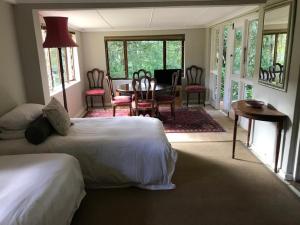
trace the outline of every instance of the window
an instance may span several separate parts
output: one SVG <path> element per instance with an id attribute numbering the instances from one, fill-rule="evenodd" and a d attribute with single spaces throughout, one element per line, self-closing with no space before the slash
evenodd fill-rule
<path id="1" fill-rule="evenodd" d="M 184 53 L 184 35 L 167 35 L 165 36 L 150 36 L 140 37 L 134 36 L 130 37 L 105 37 L 107 69 L 110 75 L 114 79 L 131 79 L 134 72 L 140 69 L 144 69 L 154 74 L 154 70 L 159 69 L 183 69 Z"/>
<path id="2" fill-rule="evenodd" d="M 241 68 L 242 49 L 242 37 L 243 33 L 242 28 L 237 28 L 236 30 L 235 28 L 234 39 L 234 48 L 233 65 L 233 74 L 240 74 Z"/>
<path id="3" fill-rule="evenodd" d="M 247 78 L 248 78 L 252 79 L 254 74 L 255 67 L 256 49 L 257 39 L 258 25 L 258 21 L 257 19 L 249 22 L 248 31 L 247 49 L 246 74 Z"/>
<path id="4" fill-rule="evenodd" d="M 253 86 L 249 84 L 245 84 L 244 87 L 244 99 L 252 99 L 253 97 Z"/>
<path id="5" fill-rule="evenodd" d="M 262 69 L 269 70 L 270 66 L 272 66 L 276 64 L 274 63 L 279 63 L 282 65 L 284 65 L 285 54 L 286 44 L 287 33 L 285 32 L 280 32 L 274 33 L 276 32 L 272 33 L 265 33 L 263 36 L 263 42 L 261 58 L 261 65 Z"/>
<path id="6" fill-rule="evenodd" d="M 48 78 L 49 87 L 50 93 L 52 93 L 58 90 L 61 86 L 60 69 L 59 62 L 58 49 L 56 48 L 50 48 L 48 49 L 44 49 Z M 65 83 L 68 84 L 74 81 L 79 80 L 79 76 L 76 75 L 80 73 L 79 72 L 78 57 L 77 48 L 71 48 L 67 47 L 69 48 L 62 48 L 62 57 L 64 73 Z M 42 28 L 42 36 L 44 42 L 46 35 L 46 30 Z M 76 42 L 76 37 L 75 33 L 70 33 L 73 40 Z"/>
<path id="7" fill-rule="evenodd" d="M 232 81 L 231 90 L 231 101 L 233 102 L 238 100 L 239 98 L 239 83 L 236 81 Z"/>

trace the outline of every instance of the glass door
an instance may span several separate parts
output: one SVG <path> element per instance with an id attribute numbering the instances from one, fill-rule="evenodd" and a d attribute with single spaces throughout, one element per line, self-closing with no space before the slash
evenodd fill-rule
<path id="1" fill-rule="evenodd" d="M 249 99 L 253 98 L 253 80 L 256 64 L 256 49 L 257 41 L 258 23 L 257 14 L 253 14 L 245 18 L 240 18 L 233 22 L 223 24 L 212 28 L 210 71 L 211 78 L 210 76 L 211 103 L 216 109 L 220 109 L 228 114 L 231 110 L 231 106 L 232 102 L 242 99 Z"/>
<path id="2" fill-rule="evenodd" d="M 210 85 L 211 95 L 210 93 L 211 99 L 211 104 L 212 104 L 214 108 L 219 109 L 220 107 L 220 98 L 219 94 L 220 90 L 220 84 L 219 86 L 220 81 L 219 77 L 220 71 L 220 64 L 221 66 L 220 59 L 220 42 L 221 38 L 220 35 L 221 35 L 219 26 L 212 29 L 212 37 L 211 50 L 210 71 Z"/>
<path id="3" fill-rule="evenodd" d="M 223 26 L 222 45 L 223 43 L 222 50 L 222 62 L 220 88 L 220 109 L 226 113 L 228 113 L 229 109 L 228 107 L 230 99 L 230 96 L 228 91 L 228 87 L 230 83 L 230 79 L 229 81 L 230 76 L 227 76 L 231 73 L 229 73 L 230 59 L 230 54 L 229 50 L 231 34 L 230 32 L 232 24 L 227 24 Z"/>

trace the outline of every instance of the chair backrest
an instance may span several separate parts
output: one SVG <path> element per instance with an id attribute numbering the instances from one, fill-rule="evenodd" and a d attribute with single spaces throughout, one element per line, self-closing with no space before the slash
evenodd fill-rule
<path id="1" fill-rule="evenodd" d="M 201 85 L 202 83 L 203 68 L 193 65 L 191 66 L 186 69 L 187 85 L 190 85 L 197 84 Z"/>
<path id="2" fill-rule="evenodd" d="M 279 63 L 275 63 L 275 65 L 269 67 L 269 71 L 271 78 L 272 76 L 272 81 L 275 81 L 276 79 L 277 76 L 278 78 L 279 83 L 280 83 L 284 82 L 282 81 L 283 73 L 283 65 L 282 65 Z"/>
<path id="3" fill-rule="evenodd" d="M 259 76 L 261 80 L 267 81 L 271 81 L 272 77 L 270 76 L 270 72 L 269 71 L 262 68 L 260 68 L 260 71 Z"/>
<path id="4" fill-rule="evenodd" d="M 87 72 L 87 76 L 89 84 L 89 88 L 92 89 L 99 88 L 103 88 L 104 72 L 104 71 L 97 69 L 99 68 L 95 68 Z"/>
<path id="5" fill-rule="evenodd" d="M 143 76 L 147 76 L 151 78 L 152 77 L 151 72 L 147 71 L 143 69 L 141 69 L 139 70 L 134 72 L 132 78 L 135 79 L 139 78 Z"/>
<path id="6" fill-rule="evenodd" d="M 173 96 L 177 95 L 176 94 L 176 90 L 179 76 L 181 75 L 181 70 L 179 70 L 177 71 L 172 74 L 172 82 L 171 93 L 169 93 Z"/>
<path id="7" fill-rule="evenodd" d="M 107 82 L 108 87 L 111 97 L 114 98 L 115 96 L 113 85 L 113 81 L 110 75 L 108 73 L 105 77 L 105 78 Z"/>
<path id="8" fill-rule="evenodd" d="M 143 76 L 132 80 L 132 85 L 134 92 L 134 94 L 136 105 L 139 100 L 154 100 L 155 98 L 155 93 L 156 85 L 157 83 L 155 78 L 151 78 L 147 76 Z"/>

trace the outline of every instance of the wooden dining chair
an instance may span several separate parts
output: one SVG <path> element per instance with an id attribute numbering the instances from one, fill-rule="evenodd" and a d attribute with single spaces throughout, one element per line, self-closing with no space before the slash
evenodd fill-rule
<path id="1" fill-rule="evenodd" d="M 168 93 L 161 95 L 156 96 L 156 103 L 158 113 L 159 111 L 159 106 L 162 105 L 170 105 L 171 110 L 171 114 L 173 118 L 174 121 L 175 119 L 175 109 L 176 91 L 177 85 L 179 76 L 181 75 L 181 70 L 177 70 L 179 71 L 173 73 L 172 76 L 172 84 L 171 89 Z"/>
<path id="2" fill-rule="evenodd" d="M 141 77 L 134 79 L 133 78 L 132 85 L 134 92 L 134 94 L 132 104 L 132 108 L 135 113 L 136 116 L 140 115 L 141 112 L 144 116 L 148 113 L 152 118 L 155 114 L 156 106 L 155 95 L 156 83 L 157 85 L 156 79 L 148 77 L 149 76 L 141 76 Z"/>
<path id="3" fill-rule="evenodd" d="M 143 76 L 147 76 L 151 78 L 152 77 L 151 72 L 147 71 L 143 69 L 141 69 L 139 70 L 134 72 L 132 78 L 135 79 L 139 78 Z"/>
<path id="4" fill-rule="evenodd" d="M 203 93 L 203 104 L 205 107 L 206 91 L 205 85 L 202 84 L 203 69 L 200 67 L 193 65 L 186 69 L 186 74 L 187 82 L 185 90 L 187 95 L 187 107 L 189 103 L 189 95 L 192 94 L 198 94 L 198 104 L 200 104 L 201 93 L 202 95 Z"/>
<path id="5" fill-rule="evenodd" d="M 130 113 L 130 117 L 132 114 L 132 103 L 131 96 L 116 96 L 114 90 L 113 85 L 113 81 L 110 76 L 110 75 L 107 74 L 105 77 L 106 81 L 107 79 L 108 88 L 110 93 L 111 99 L 111 104 L 113 108 L 113 117 L 115 117 L 116 109 L 118 107 L 125 107 L 125 106 L 129 107 Z"/>
<path id="6" fill-rule="evenodd" d="M 88 98 L 90 98 L 91 102 L 91 107 L 95 106 L 94 105 L 93 102 L 93 98 L 97 96 L 100 96 L 102 99 L 103 108 L 105 108 L 105 91 L 103 85 L 104 75 L 104 71 L 97 69 L 99 68 L 95 68 L 87 72 L 87 76 L 89 85 L 89 91 L 88 89 L 85 93 L 87 112 L 89 107 L 88 104 Z"/>

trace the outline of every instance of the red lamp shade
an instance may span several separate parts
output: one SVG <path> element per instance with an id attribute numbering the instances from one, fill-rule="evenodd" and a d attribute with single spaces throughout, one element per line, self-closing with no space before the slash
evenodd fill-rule
<path id="1" fill-rule="evenodd" d="M 73 40 L 70 35 L 68 31 L 68 18 L 66 17 L 44 17 L 45 22 L 47 31 L 45 41 L 43 44 L 43 48 L 53 48 L 72 47 L 78 47 L 78 46 Z"/>

